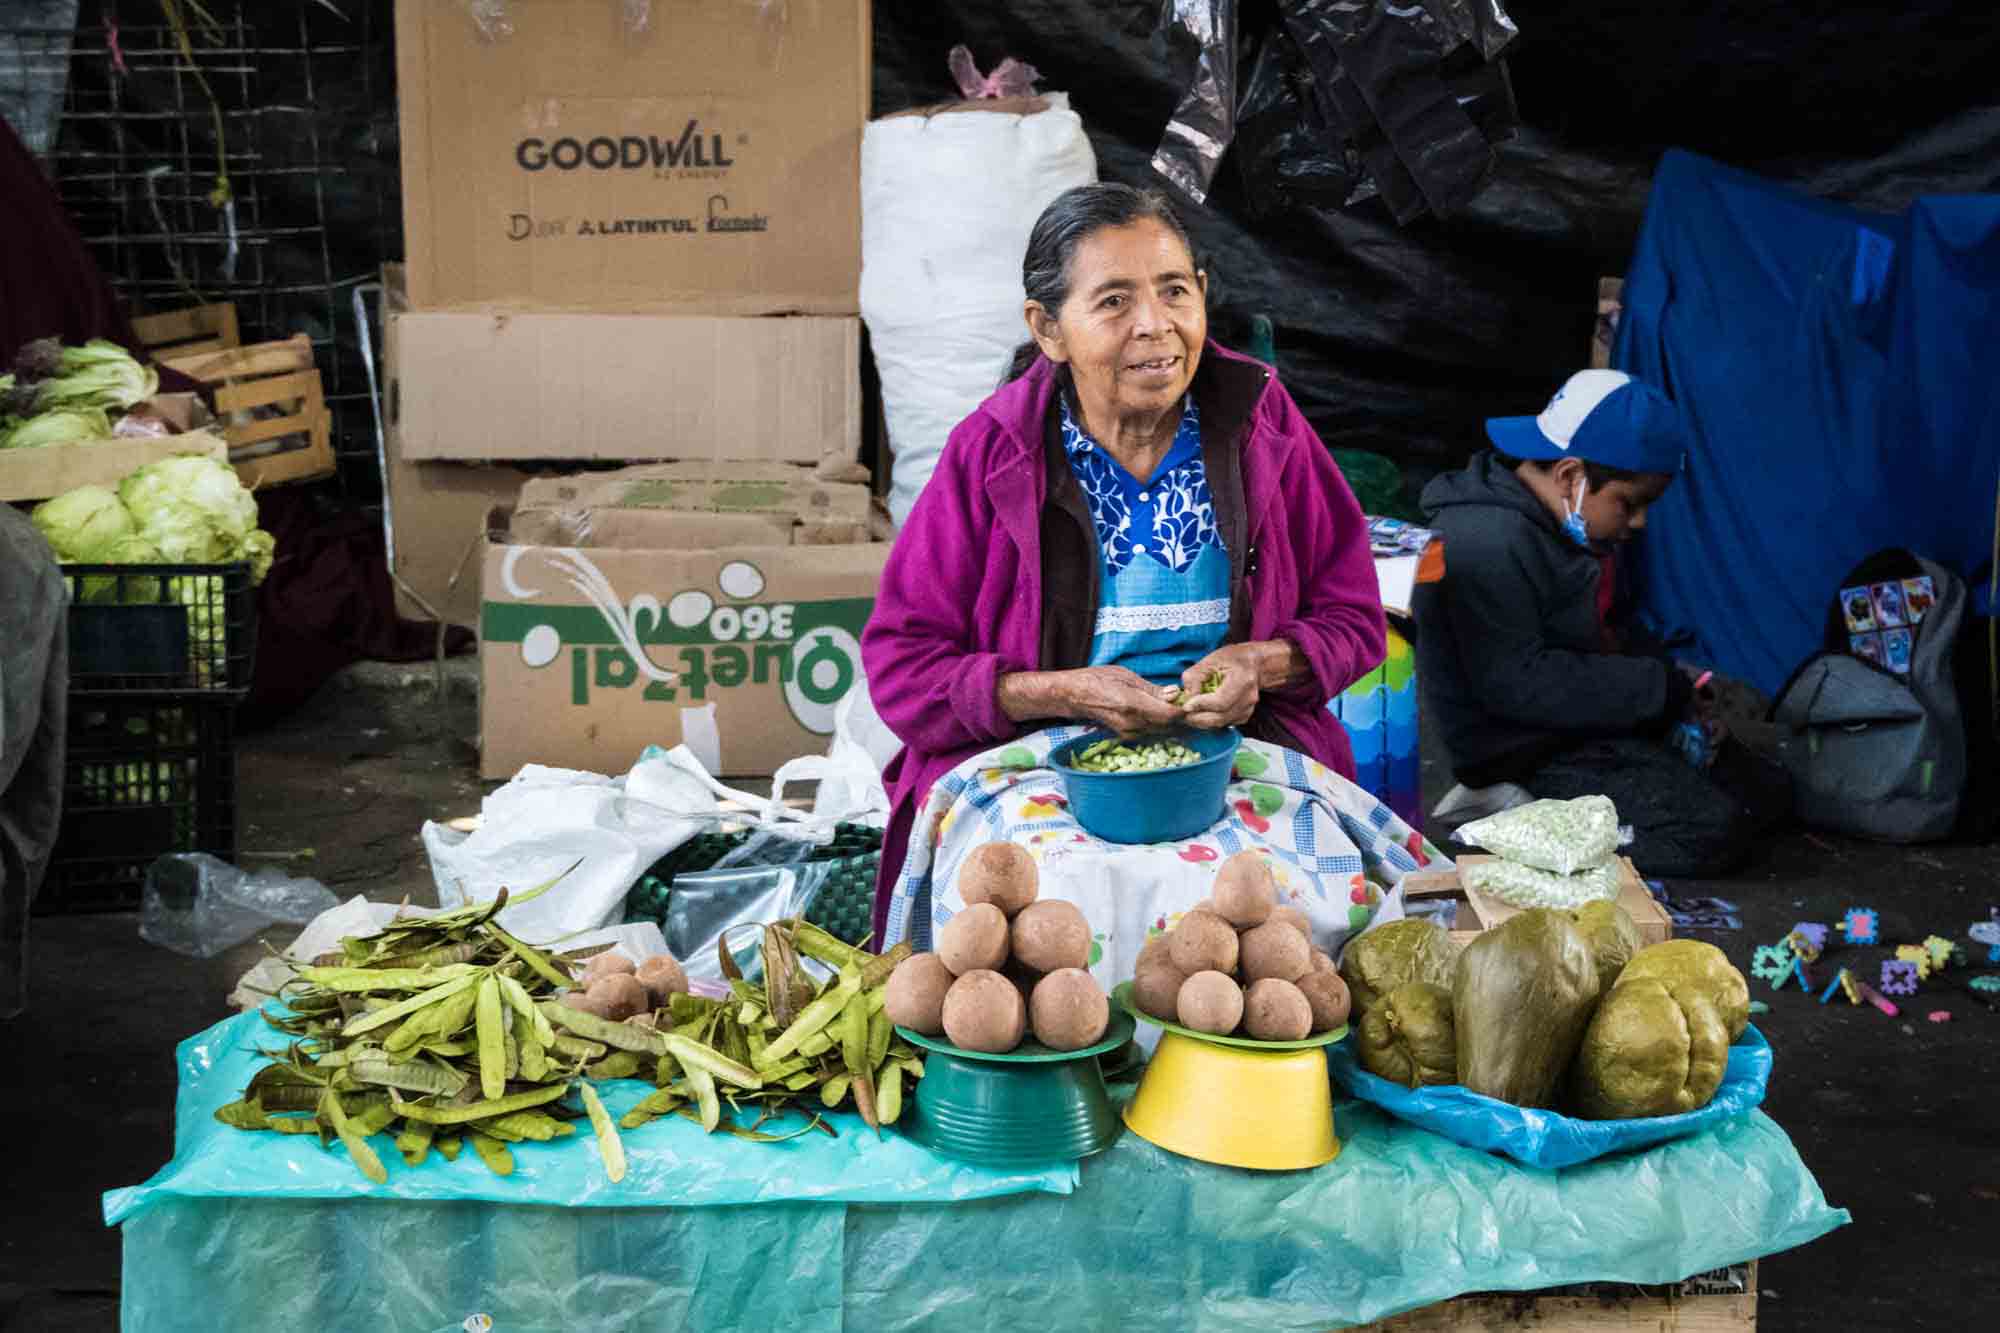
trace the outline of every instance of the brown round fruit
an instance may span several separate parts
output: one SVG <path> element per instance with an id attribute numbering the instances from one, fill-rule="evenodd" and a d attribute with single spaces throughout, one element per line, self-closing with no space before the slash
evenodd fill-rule
<path id="1" fill-rule="evenodd" d="M 646 987 L 652 1008 L 665 1008 L 671 995 L 677 993 L 686 994 L 689 990 L 687 978 L 679 963 L 669 955 L 661 954 L 647 958 L 638 968 L 636 977 Z"/>
<path id="2" fill-rule="evenodd" d="M 1016 987 L 996 971 L 974 969 L 958 977 L 947 992 L 942 1009 L 942 1022 L 947 1039 L 962 1049 L 988 1053 L 1002 1053 L 1013 1050 L 1020 1043 L 1025 1026 L 1026 1008 Z"/>
<path id="3" fill-rule="evenodd" d="M 954 975 L 934 952 L 912 954 L 896 967 L 886 985 L 884 1000 L 885 1012 L 893 1023 L 930 1036 L 940 1035 L 944 1030 L 942 1014 L 945 996 L 955 981 Z"/>
<path id="4" fill-rule="evenodd" d="M 1338 976 L 1338 966 L 1328 953 L 1315 947 L 1312 952 L 1311 973 L 1332 973 Z"/>
<path id="5" fill-rule="evenodd" d="M 998 969 L 1008 957 L 1008 924 L 999 908 L 990 903 L 980 903 L 967 908 L 951 918 L 938 933 L 935 950 L 941 961 L 958 977 L 973 971 Z"/>
<path id="6" fill-rule="evenodd" d="M 1329 1031 L 1347 1022 L 1351 1009 L 1351 998 L 1347 987 L 1336 971 L 1311 971 L 1295 983 L 1308 1002 L 1312 1015 L 1312 1032 L 1318 1033 Z"/>
<path id="7" fill-rule="evenodd" d="M 1213 892 L 1215 911 L 1233 926 L 1242 929 L 1264 924 L 1275 906 L 1276 888 L 1269 865 L 1262 855 L 1253 850 L 1234 854 L 1224 861 L 1217 875 Z"/>
<path id="8" fill-rule="evenodd" d="M 1309 917 L 1300 909 L 1290 905 L 1278 905 L 1273 909 L 1272 919 L 1283 921 L 1291 925 L 1311 943 L 1312 937 L 1312 929 Z"/>
<path id="9" fill-rule="evenodd" d="M 1035 987 L 1043 978 L 1043 973 L 1020 962 L 1018 958 L 1011 957 L 999 971 L 1013 984 L 1020 993 L 1025 1004 L 1028 1001 Z"/>
<path id="10" fill-rule="evenodd" d="M 621 1021 L 639 1013 L 648 1011 L 650 1004 L 646 986 L 634 975 L 626 973 L 614 973 L 599 978 L 590 987 L 587 997 L 604 1005 L 603 1016 L 615 1021 Z"/>
<path id="11" fill-rule="evenodd" d="M 1174 967 L 1190 977 L 1203 971 L 1216 971 L 1226 974 L 1235 972 L 1238 960 L 1238 943 L 1235 931 L 1221 916 L 1205 911 L 1190 911 L 1182 917 L 1171 934 L 1170 949 Z"/>
<path id="12" fill-rule="evenodd" d="M 1079 968 L 1088 966 L 1091 941 L 1090 925 L 1075 904 L 1059 900 L 1042 900 L 1026 906 L 1011 922 L 1011 941 L 1013 956 L 1023 964 L 1045 974 L 1068 968 Z"/>
<path id="13" fill-rule="evenodd" d="M 1305 995 L 1291 982 L 1273 977 L 1254 982 L 1246 992 L 1244 1003 L 1244 1024 L 1250 1036 L 1259 1040 L 1294 1041 L 1307 1037 L 1312 1029 L 1312 1009 Z"/>
<path id="14" fill-rule="evenodd" d="M 1242 1019 L 1245 1003 L 1244 991 L 1231 977 L 1219 971 L 1209 970 L 1190 975 L 1183 984 L 1177 999 L 1177 1014 L 1180 1024 L 1195 1031 L 1224 1035 L 1233 1032 Z"/>
<path id="15" fill-rule="evenodd" d="M 586 990 L 580 986 L 562 993 L 559 1002 L 578 1011 L 603 1016 L 599 1012 L 600 1006 L 590 1000 Z"/>
<path id="16" fill-rule="evenodd" d="M 957 884 L 961 898 L 968 905 L 991 903 L 1010 919 L 1038 897 L 1038 872 L 1034 860 L 1023 848 L 1008 842 L 989 842 L 973 849 L 959 868 Z"/>
<path id="17" fill-rule="evenodd" d="M 1050 973 L 1035 986 L 1029 1005 L 1030 1022 L 1036 1040 L 1052 1049 L 1065 1051 L 1078 1050 L 1099 1040 L 1108 1026 L 1109 1014 L 1108 998 L 1089 972 L 1076 968 L 1066 968 Z"/>
<path id="18" fill-rule="evenodd" d="M 1154 961 L 1170 961 L 1170 937 L 1165 931 L 1148 935 L 1134 964 L 1135 973 Z"/>
<path id="19" fill-rule="evenodd" d="M 1132 997 L 1135 1004 L 1145 1013 L 1169 1022 L 1178 1022 L 1178 996 L 1187 976 L 1174 967 L 1170 959 L 1161 957 L 1142 965 L 1135 974 Z"/>
<path id="20" fill-rule="evenodd" d="M 1247 984 L 1269 978 L 1276 978 L 1291 982 L 1311 971 L 1311 947 L 1303 936 L 1288 923 L 1281 920 L 1270 920 L 1242 934 L 1240 942 L 1242 977 Z"/>
<path id="21" fill-rule="evenodd" d="M 586 986 L 605 976 L 620 974 L 635 974 L 638 968 L 633 961 L 614 950 L 607 950 L 594 956 L 586 963 L 582 977 Z"/>

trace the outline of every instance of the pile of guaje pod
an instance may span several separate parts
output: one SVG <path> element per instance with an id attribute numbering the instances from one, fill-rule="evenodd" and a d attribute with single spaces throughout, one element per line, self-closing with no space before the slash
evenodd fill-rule
<path id="1" fill-rule="evenodd" d="M 1232 855 L 1219 869 L 1212 897 L 1184 914 L 1173 930 L 1148 940 L 1135 964 L 1133 999 L 1144 1012 L 1199 1032 L 1267 1040 L 1298 1040 L 1339 1027 L 1349 1017 L 1349 991 L 1328 955 L 1313 946 L 1308 918 L 1298 909 L 1276 904 L 1276 887 L 1267 861 L 1255 851 Z"/>
<path id="2" fill-rule="evenodd" d="M 256 1073 L 241 1099 L 216 1111 L 217 1119 L 239 1129 L 311 1134 L 344 1144 L 364 1176 L 381 1183 L 387 1171 L 369 1139 L 390 1132 L 406 1164 L 419 1165 L 433 1149 L 453 1161 L 467 1143 L 496 1174 L 514 1170 L 509 1143 L 566 1138 L 588 1116 L 611 1180 L 624 1176 L 623 1142 L 589 1080 L 647 1076 L 659 1088 L 622 1121 L 629 1130 L 668 1112 L 757 1141 L 776 1141 L 756 1127 L 783 1110 L 806 1107 L 810 1129 L 835 1132 L 818 1112 L 851 1101 L 871 1126 L 895 1121 L 903 1079 L 922 1077 L 919 1053 L 891 1037 L 882 1013 L 884 985 L 905 950 L 879 959 L 795 920 L 762 927 L 764 975 L 783 983 L 748 983 L 724 948 L 733 993 L 727 1001 L 690 996 L 679 963 L 663 956 L 638 964 L 607 953 L 591 959 L 549 952 L 519 940 L 494 920 L 509 900 L 504 889 L 493 901 L 435 917 L 397 917 L 377 935 L 344 939 L 339 950 L 297 970 L 264 1018 L 292 1040 Z M 799 963 L 802 954 L 838 970 L 835 979 L 816 984 Z M 761 1114 L 748 1128 L 722 1113 L 725 1100 L 736 1113 L 753 1104 Z"/>
<path id="3" fill-rule="evenodd" d="M 1748 1026 L 1747 983 L 1717 947 L 1699 941 L 1675 940 L 1645 947 L 1631 918 L 1617 904 L 1599 901 L 1573 911 L 1533 908 L 1481 934 L 1460 952 L 1438 924 L 1413 918 L 1364 934 L 1349 945 L 1342 966 L 1358 1014 L 1357 1057 L 1364 1070 L 1409 1087 L 1455 1084 L 1512 1105 L 1568 1110 L 1592 1119 L 1639 1118 L 1688 1112 L 1707 1105 L 1722 1082 L 1730 1046 Z"/>
<path id="4" fill-rule="evenodd" d="M 1013 843 L 993 842 L 974 848 L 958 871 L 957 885 L 967 906 L 939 929 L 935 952 L 913 954 L 897 968 L 888 985 L 887 1010 L 893 1022 L 929 1036 L 944 1035 L 956 1047 L 984 1054 L 1014 1051 L 1028 1035 L 1052 1050 L 1077 1051 L 1102 1039 L 1109 1022 L 1108 997 L 1087 970 L 1092 937 L 1086 917 L 1071 902 L 1039 899 L 1039 874 L 1031 855 Z"/>

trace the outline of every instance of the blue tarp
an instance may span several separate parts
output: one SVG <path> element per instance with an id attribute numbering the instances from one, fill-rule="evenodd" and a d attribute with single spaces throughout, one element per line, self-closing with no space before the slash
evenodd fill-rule
<path id="1" fill-rule="evenodd" d="M 1906 547 L 1970 578 L 1991 559 L 2000 464 L 2000 223 L 2000 195 L 1922 198 L 1900 214 L 1868 214 L 1811 198 L 1678 150 L 1663 157 L 1626 284 L 1613 364 L 1659 386 L 1680 404 L 1695 430 L 1687 472 L 1654 508 L 1637 563 L 1644 614 L 1665 637 L 1689 641 L 1682 653 L 1775 694 L 1799 663 L 1821 647 L 1826 615 L 1840 580 L 1858 561 L 1883 548 Z"/>

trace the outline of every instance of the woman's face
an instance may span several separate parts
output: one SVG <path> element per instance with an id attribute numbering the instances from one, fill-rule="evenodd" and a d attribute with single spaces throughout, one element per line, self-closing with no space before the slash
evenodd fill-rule
<path id="1" fill-rule="evenodd" d="M 1206 337 L 1205 275 L 1196 271 L 1189 250 L 1172 229 L 1150 218 L 1129 225 L 1103 228 L 1083 238 L 1070 261 L 1069 293 L 1060 311 L 1048 312 L 1037 302 L 1027 302 L 1027 323 L 1045 355 L 1069 366 L 1085 415 L 1121 418 L 1158 414 L 1177 408 L 1194 375 Z"/>

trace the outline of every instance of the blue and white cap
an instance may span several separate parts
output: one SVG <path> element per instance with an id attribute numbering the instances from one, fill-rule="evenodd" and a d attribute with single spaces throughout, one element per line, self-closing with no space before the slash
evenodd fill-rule
<path id="1" fill-rule="evenodd" d="M 1486 434 L 1498 450 L 1516 459 L 1553 461 L 1573 457 L 1634 472 L 1675 474 L 1684 467 L 1688 432 L 1679 408 L 1657 391 L 1620 370 L 1592 369 L 1574 373 L 1539 415 L 1488 419 Z"/>

